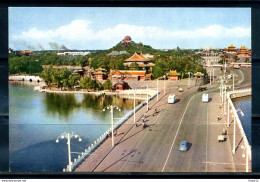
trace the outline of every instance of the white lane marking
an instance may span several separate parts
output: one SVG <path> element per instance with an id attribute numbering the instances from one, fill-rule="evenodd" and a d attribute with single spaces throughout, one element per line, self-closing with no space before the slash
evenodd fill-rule
<path id="1" fill-rule="evenodd" d="M 237 83 L 242 83 L 244 80 L 244 75 L 242 71 L 240 70 L 239 70 L 242 76 L 242 80 L 241 80 Z"/>
<path id="2" fill-rule="evenodd" d="M 166 160 L 162 170 L 161 172 L 164 172 L 165 167 L 167 163 L 172 150 L 174 144 L 177 137 L 178 132 L 182 122 L 185 114 L 187 110 L 189 104 L 191 100 L 196 94 L 192 96 L 189 101 L 183 114 L 181 121 L 179 125 L 175 136 L 173 141 L 169 152 Z"/>
<path id="3" fill-rule="evenodd" d="M 232 165 L 234 163 L 228 163 L 214 162 L 203 162 L 209 164 L 214 164 L 227 165 Z M 235 165 L 247 165 L 245 164 L 235 163 L 237 164 Z"/>

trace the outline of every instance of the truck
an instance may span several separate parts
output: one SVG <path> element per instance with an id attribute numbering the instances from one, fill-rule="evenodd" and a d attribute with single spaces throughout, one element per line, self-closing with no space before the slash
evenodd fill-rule
<path id="1" fill-rule="evenodd" d="M 202 102 L 209 102 L 209 95 L 207 94 L 203 94 L 202 97 Z"/>

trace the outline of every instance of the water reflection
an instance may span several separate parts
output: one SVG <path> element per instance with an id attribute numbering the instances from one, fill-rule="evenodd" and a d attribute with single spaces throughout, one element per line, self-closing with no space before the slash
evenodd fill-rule
<path id="1" fill-rule="evenodd" d="M 10 124 L 9 128 L 10 164 L 10 170 L 14 172 L 19 171 L 27 172 L 32 171 L 36 172 L 47 171 L 61 171 L 67 165 L 68 161 L 67 148 L 65 140 L 58 144 L 54 141 L 61 133 L 73 131 L 82 137 L 82 142 L 72 142 L 71 150 L 77 152 L 81 152 L 90 145 L 110 127 L 110 112 L 103 112 L 103 107 L 113 104 L 119 106 L 122 110 L 121 112 L 115 111 L 114 115 L 116 119 L 123 116 L 132 109 L 134 104 L 133 100 L 124 98 L 117 96 L 99 96 L 87 94 L 64 94 L 44 93 L 33 90 L 33 85 L 27 85 L 21 82 L 15 83 L 9 85 L 9 94 Z M 136 100 L 136 105 L 141 101 Z M 73 158 L 78 156 L 73 155 Z"/>
<path id="2" fill-rule="evenodd" d="M 91 110 L 102 111 L 104 107 L 105 107 L 112 104 L 112 105 L 116 105 L 123 110 L 128 109 L 132 109 L 134 104 L 133 100 L 128 99 L 117 96 L 105 95 L 107 96 L 100 96 L 88 94 L 65 94 L 46 93 L 45 104 L 45 106 L 47 113 L 56 115 L 57 114 L 63 117 L 68 118 L 75 109 L 84 109 L 87 111 Z M 105 114 L 101 112 L 99 113 L 104 119 L 105 115 Z M 142 101 L 136 100 L 136 105 L 140 104 L 141 102 Z"/>
<path id="3" fill-rule="evenodd" d="M 56 114 L 58 113 L 61 116 L 68 118 L 71 113 L 75 108 L 79 108 L 81 105 L 78 103 L 77 102 L 74 95 L 70 94 L 59 94 L 47 93 L 45 99 L 45 107 L 47 111 L 47 113 Z"/>
<path id="4" fill-rule="evenodd" d="M 247 96 L 245 97 L 237 98 L 232 100 L 236 109 L 241 109 L 243 113 L 243 116 L 240 111 L 239 113 L 238 111 L 238 115 L 242 124 L 244 130 L 246 134 L 250 145 L 251 145 L 251 141 L 252 131 L 251 127 L 252 125 L 251 115 L 252 111 L 251 100 L 251 96 Z"/>

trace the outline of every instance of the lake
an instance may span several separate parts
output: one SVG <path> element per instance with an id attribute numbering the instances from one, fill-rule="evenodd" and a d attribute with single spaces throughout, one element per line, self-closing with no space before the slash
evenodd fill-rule
<path id="1" fill-rule="evenodd" d="M 252 123 L 252 118 L 251 120 L 252 112 L 252 103 L 251 96 L 245 96 L 247 97 L 235 98 L 237 99 L 232 99 L 235 107 L 237 109 L 241 109 L 244 115 L 243 117 L 241 114 L 241 112 L 238 112 L 238 115 L 240 119 L 244 130 L 248 139 L 250 146 L 252 143 L 251 144 Z"/>
<path id="2" fill-rule="evenodd" d="M 128 112 L 133 109 L 134 104 L 133 99 L 128 99 L 117 96 L 98 96 L 87 94 L 67 94 L 47 93 L 34 91 L 32 85 L 25 84 L 22 82 L 9 82 L 9 130 L 10 170 L 13 172 L 62 172 L 62 169 L 68 165 L 67 140 L 63 139 L 58 144 L 54 141 L 64 132 L 74 132 L 82 138 L 81 143 L 76 139 L 71 139 L 71 152 L 82 152 L 108 129 L 111 125 L 110 113 L 107 109 L 104 113 L 103 108 L 111 104 L 119 106 L 122 110 L 121 112 L 115 110 L 114 114 L 114 118 L 121 118 Z M 72 154 L 72 160 L 77 157 L 77 154 Z M 142 102 L 136 100 L 136 105 Z M 115 124 L 118 119 L 115 119 Z"/>

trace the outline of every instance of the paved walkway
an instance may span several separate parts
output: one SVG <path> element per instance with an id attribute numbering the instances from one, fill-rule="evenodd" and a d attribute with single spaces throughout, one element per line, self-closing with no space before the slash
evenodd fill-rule
<path id="1" fill-rule="evenodd" d="M 180 93 L 173 87 L 170 93 L 175 93 L 178 98 L 182 98 L 181 104 L 167 105 L 168 93 L 164 97 L 162 89 L 158 103 L 156 97 L 148 103 L 150 109 L 147 113 L 147 117 L 144 121 L 150 126 L 143 130 L 141 118 L 147 110 L 146 105 L 139 110 L 136 114 L 137 127 L 134 123 L 133 116 L 126 121 L 122 126 L 117 129 L 117 134 L 114 139 L 116 144 L 114 148 L 111 145 L 111 138 L 109 138 L 100 145 L 80 166 L 74 170 L 77 172 L 93 172 L 106 171 L 121 172 L 125 171 L 132 172 L 161 172 L 163 167 L 166 171 L 181 172 L 245 172 L 245 158 L 242 158 L 243 151 L 241 147 L 243 143 L 237 126 L 236 131 L 236 142 L 237 146 L 236 154 L 232 154 L 232 134 L 233 124 L 227 128 L 226 120 L 224 116 L 223 109 L 219 107 L 220 99 L 220 95 L 215 91 L 209 90 L 211 100 L 209 103 L 201 103 L 201 93 L 196 92 L 197 88 L 195 87 L 186 92 L 187 87 L 184 87 L 185 92 Z M 189 138 L 193 145 L 190 151 L 184 154 L 178 151 L 179 139 Z M 227 129 L 227 141 L 218 143 L 218 135 L 222 134 L 223 129 Z M 171 147 L 171 141 L 177 137 L 178 142 L 172 143 L 175 145 Z M 187 93 L 197 95 L 193 100 Z M 153 116 L 155 108 L 161 112 Z M 179 119 L 173 120 L 177 113 L 179 113 Z M 197 105 L 201 109 L 191 109 Z M 217 120 L 218 114 L 223 119 Z M 178 162 L 177 157 L 184 159 Z M 182 115 L 183 123 L 179 122 Z M 183 100 L 186 93 L 186 101 Z M 166 164 L 165 160 L 167 156 Z"/>
<path id="2" fill-rule="evenodd" d="M 150 110 L 151 111 L 147 112 L 147 105 L 143 106 L 140 110 L 136 112 L 136 120 L 137 128 L 134 122 L 134 117 L 132 116 L 121 126 L 118 128 L 116 132 L 117 134 L 114 138 L 115 146 L 113 149 L 112 144 L 112 138 L 109 138 L 102 143 L 82 164 L 77 168 L 74 170 L 78 172 L 81 171 L 95 171 L 98 166 L 106 157 L 108 155 L 109 155 L 112 150 L 116 150 L 117 148 L 117 144 L 118 144 L 130 138 L 125 138 L 125 137 L 130 131 L 136 133 L 142 132 L 143 131 L 142 122 L 142 118 L 145 112 L 148 118 L 144 119 L 147 121 L 149 117 L 153 113 L 155 108 L 157 108 L 157 110 L 162 111 L 165 106 L 163 105 L 159 105 L 155 107 L 155 105 L 157 102 L 157 97 L 154 98 L 154 99 L 149 102 L 149 106 Z M 167 98 L 167 96 L 163 96 L 163 90 L 159 95 L 159 100 L 161 101 L 166 98 Z M 132 139 L 136 136 L 131 136 Z M 120 161 L 120 156 L 118 156 L 118 157 Z"/>

